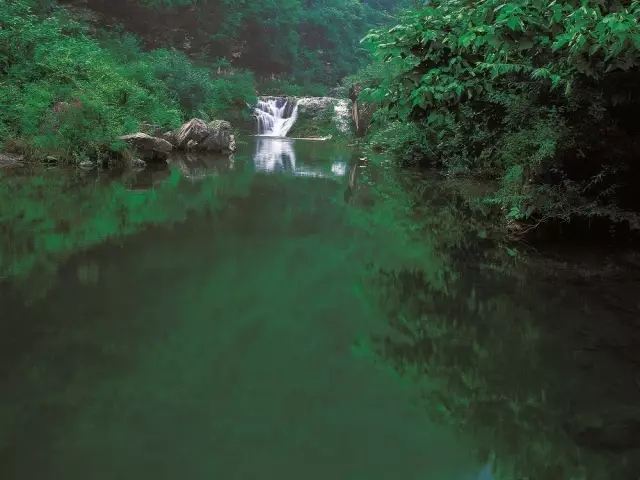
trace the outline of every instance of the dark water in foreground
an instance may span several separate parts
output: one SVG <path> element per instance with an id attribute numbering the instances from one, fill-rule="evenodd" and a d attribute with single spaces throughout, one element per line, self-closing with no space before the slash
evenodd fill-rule
<path id="1" fill-rule="evenodd" d="M 50 171 L 33 176 L 1 180 L 0 223 L 2 230 L 0 283 L 0 479 L 385 479 L 465 480 L 494 456 L 497 479 L 637 478 L 640 430 L 640 382 L 635 386 L 635 318 L 640 315 L 633 293 L 636 258 L 627 254 L 625 271 L 614 263 L 569 263 L 546 256 L 531 264 L 520 247 L 506 244 L 481 206 L 458 198 L 426 180 L 419 206 L 398 179 L 378 168 L 358 164 L 357 153 L 327 143 L 251 140 L 232 158 L 175 159 L 171 169 L 126 174 L 116 181 L 89 173 Z"/>

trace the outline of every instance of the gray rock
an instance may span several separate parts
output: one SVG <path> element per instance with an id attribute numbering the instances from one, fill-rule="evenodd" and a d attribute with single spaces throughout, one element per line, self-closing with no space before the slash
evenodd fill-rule
<path id="1" fill-rule="evenodd" d="M 135 169 L 144 169 L 146 166 L 146 162 L 145 162 L 139 158 L 135 157 L 131 160 L 131 167 Z"/>
<path id="2" fill-rule="evenodd" d="M 24 159 L 23 155 L 9 154 L 0 153 L 0 168 L 4 167 L 19 166 L 23 166 L 23 159 Z"/>
<path id="3" fill-rule="evenodd" d="M 175 134 L 175 144 L 178 149 L 193 148 L 193 146 L 189 146 L 191 141 L 191 145 L 197 145 L 208 137 L 211 132 L 206 122 L 200 119 L 194 118 L 185 123 Z"/>
<path id="4" fill-rule="evenodd" d="M 161 162 L 165 161 L 173 149 L 172 144 L 166 140 L 161 138 L 151 136 L 141 132 L 122 136 L 118 139 L 125 141 L 144 161 L 153 162 Z"/>
<path id="5" fill-rule="evenodd" d="M 234 136 L 232 133 L 232 127 L 230 123 L 222 120 L 214 120 L 207 125 L 209 129 L 210 133 L 199 145 L 199 149 L 211 152 L 230 153 L 236 151 L 236 145 Z"/>
<path id="6" fill-rule="evenodd" d="M 79 167 L 85 170 L 90 170 L 96 168 L 96 166 L 97 166 L 95 162 L 88 160 L 84 160 L 79 163 Z"/>
<path id="7" fill-rule="evenodd" d="M 307 115 L 311 117 L 316 117 L 329 110 L 332 109 L 337 100 L 336 98 L 328 97 L 303 97 L 298 99 L 298 114 Z"/>
<path id="8" fill-rule="evenodd" d="M 177 141 L 176 132 L 172 131 L 170 131 L 162 134 L 160 137 L 165 140 L 172 144 L 173 147 L 177 147 L 178 142 Z"/>
<path id="9" fill-rule="evenodd" d="M 184 150 L 195 150 L 219 153 L 233 153 L 236 149 L 235 137 L 232 133 L 232 127 L 230 123 L 222 120 L 215 120 L 207 123 L 200 119 L 192 119 L 183 125 L 179 131 L 165 134 L 165 138 L 171 138 L 177 149 Z"/>

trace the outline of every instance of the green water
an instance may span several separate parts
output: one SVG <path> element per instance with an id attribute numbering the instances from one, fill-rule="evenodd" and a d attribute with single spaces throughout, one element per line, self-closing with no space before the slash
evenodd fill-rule
<path id="1" fill-rule="evenodd" d="M 559 322 L 585 322 L 582 293 L 569 285 L 553 286 L 530 270 L 492 228 L 492 220 L 430 187 L 417 204 L 405 181 L 379 167 L 359 164 L 357 151 L 329 143 L 249 139 L 232 158 L 175 158 L 170 169 L 151 169 L 114 178 L 92 172 L 49 170 L 16 177 L 5 174 L 0 193 L 2 319 L 0 323 L 0 479 L 386 479 L 465 480 L 494 453 L 497 479 L 520 478 L 516 472 L 530 471 L 533 478 L 608 478 L 618 478 L 634 469 L 633 451 L 593 451 L 578 445 L 561 425 L 581 398 L 586 409 L 605 398 L 629 404 L 637 398 L 596 380 L 619 366 L 586 375 L 569 361 L 571 328 Z"/>
<path id="2" fill-rule="evenodd" d="M 421 410 L 412 406 L 412 391 L 402 381 L 352 352 L 355 338 L 385 329 L 384 318 L 360 291 L 366 254 L 360 253 L 359 230 L 344 202 L 345 172 L 352 153 L 317 144 L 302 144 L 294 161 L 288 143 L 271 141 L 273 145 L 256 152 L 250 144 L 235 157 L 232 170 L 225 159 L 199 159 L 183 163 L 173 186 L 158 184 L 156 192 L 125 184 L 103 185 L 91 175 L 67 186 L 68 175 L 43 174 L 46 189 L 62 181 L 59 193 L 69 198 L 41 198 L 33 189 L 11 227 L 20 244 L 3 253 L 15 261 L 3 298 L 3 383 L 2 478 L 121 479 L 301 478 L 318 479 L 424 478 L 430 470 L 450 479 L 468 453 L 443 430 L 435 427 Z M 216 166 L 228 177 L 216 177 Z"/>

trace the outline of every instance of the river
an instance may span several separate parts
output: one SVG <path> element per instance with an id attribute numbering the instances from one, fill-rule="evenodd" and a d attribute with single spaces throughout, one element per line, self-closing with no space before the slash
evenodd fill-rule
<path id="1" fill-rule="evenodd" d="M 640 377 L 636 380 L 637 343 L 637 259 L 632 252 L 587 252 L 575 261 L 509 243 L 491 211 L 477 200 L 482 184 L 444 184 L 434 177 L 417 178 L 360 158 L 352 148 L 327 142 L 247 138 L 233 157 L 174 158 L 171 167 L 119 174 L 48 169 L 0 178 L 0 300 L 3 306 L 0 327 L 0 477 L 8 479 L 364 479 L 466 480 L 492 458 L 495 479 L 635 479 L 640 467 L 640 414 Z"/>

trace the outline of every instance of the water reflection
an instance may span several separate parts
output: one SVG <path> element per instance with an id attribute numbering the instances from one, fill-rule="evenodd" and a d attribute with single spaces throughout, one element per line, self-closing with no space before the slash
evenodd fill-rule
<path id="1" fill-rule="evenodd" d="M 419 478 L 458 479 L 476 467 L 450 431 L 439 428 L 410 403 L 415 392 L 400 385 L 397 378 L 350 354 L 353 338 L 385 330 L 385 318 L 357 292 L 363 273 L 362 258 L 375 251 L 398 252 L 392 239 L 349 222 L 349 213 L 357 210 L 341 201 L 344 183 L 283 175 L 240 175 L 242 163 L 251 163 L 252 152 L 240 152 L 241 161 L 226 175 L 209 175 L 196 182 L 187 179 L 183 170 L 172 168 L 170 177 L 147 191 L 134 192 L 117 183 L 98 187 L 89 184 L 71 189 L 48 178 L 47 202 L 42 202 L 41 182 L 28 178 L 21 194 L 29 197 L 2 210 L 8 234 L 3 240 L 3 254 L 12 240 L 23 247 L 31 240 L 41 247 L 30 252 L 60 265 L 45 296 L 28 307 L 8 288 L 0 287 L 3 315 L 0 337 L 0 478 L 104 479 L 251 478 L 359 479 Z M 314 170 L 326 171 L 351 153 L 308 143 L 295 152 Z M 70 258 L 55 256 L 62 251 Z"/>
<path id="2" fill-rule="evenodd" d="M 0 280 L 7 280 L 23 287 L 30 298 L 38 298 L 54 286 L 53 280 L 59 265 L 69 256 L 116 238 L 123 239 L 155 225 L 184 221 L 189 213 L 218 208 L 220 196 L 246 190 L 253 181 L 254 171 L 289 173 L 297 177 L 341 178 L 346 172 L 346 159 L 352 154 L 349 150 L 323 142 L 293 142 L 286 140 L 258 138 L 255 145 L 242 145 L 236 155 L 213 155 L 184 153 L 172 155 L 168 165 L 151 165 L 142 170 L 112 171 L 91 171 L 52 169 L 34 171 L 29 174 L 17 174 L 0 182 Z M 94 277 L 91 269 L 79 274 L 90 281 Z M 245 168 L 253 163 L 256 168 Z"/>
<path id="3" fill-rule="evenodd" d="M 318 177 L 341 177 L 346 175 L 347 165 L 345 161 L 333 161 L 328 166 L 325 159 L 314 166 L 308 163 L 313 158 L 307 158 L 309 144 L 314 141 L 299 141 L 283 138 L 270 138 L 256 137 L 256 145 L 253 160 L 256 171 L 270 173 L 289 173 L 295 176 Z M 297 160 L 296 151 L 297 146 L 302 150 L 302 161 Z"/>
<path id="4" fill-rule="evenodd" d="M 0 183 L 0 264 L 2 317 L 0 325 L 0 478 L 86 478 L 102 467 L 106 479 L 151 475 L 160 478 L 188 478 L 211 478 L 227 467 L 231 478 L 252 478 L 285 465 L 291 474 L 291 458 L 306 460 L 295 472 L 306 478 L 360 478 L 354 470 L 369 468 L 371 478 L 416 478 L 435 442 L 428 422 L 403 414 L 398 403 L 380 396 L 395 396 L 394 384 L 352 367 L 347 352 L 373 356 L 423 388 L 424 411 L 456 430 L 477 435 L 481 462 L 494 450 L 502 478 L 570 479 L 581 478 L 628 480 L 639 470 L 640 392 L 637 386 L 637 285 L 615 269 L 610 277 L 592 279 L 554 266 L 541 274 L 501 238 L 500 225 L 477 199 L 452 194 L 444 178 L 421 179 L 418 190 L 347 150 L 322 142 L 302 142 L 262 138 L 230 157 L 175 157 L 169 169 L 127 173 L 116 182 L 86 175 L 79 178 L 60 171 Z M 317 477 L 307 471 L 319 444 L 325 451 Z M 33 301 L 28 309 L 15 289 L 25 289 Z M 389 464 L 406 467 L 406 475 L 389 474 Z M 344 178 L 340 182 L 315 180 L 316 176 Z M 255 171 L 285 173 L 290 175 L 255 175 Z M 406 442 L 393 449 L 388 438 Z M 455 187 L 470 191 L 477 183 Z M 223 453 L 211 455 L 211 444 Z"/>
<path id="5" fill-rule="evenodd" d="M 481 456 L 493 451 L 503 478 L 567 479 L 572 478 L 635 479 L 640 467 L 640 390 L 637 386 L 637 366 L 640 362 L 639 308 L 634 293 L 640 286 L 633 273 L 622 268 L 628 257 L 612 257 L 596 262 L 574 258 L 578 263 L 568 266 L 564 257 L 559 263 L 534 251 L 527 257 L 516 251 L 523 245 L 510 245 L 499 239 L 499 222 L 493 222 L 481 201 L 448 191 L 447 180 L 438 178 L 422 181 L 413 201 L 380 183 L 377 195 L 387 199 L 371 217 L 381 224 L 403 217 L 402 210 L 413 219 L 405 228 L 394 222 L 397 232 L 409 232 L 407 250 L 416 252 L 414 265 L 406 267 L 378 267 L 371 279 L 371 299 L 386 310 L 391 333 L 369 338 L 360 348 L 373 350 L 405 377 L 422 384 L 425 407 L 440 421 L 463 431 L 473 431 L 479 442 Z M 460 184 L 454 188 L 469 191 L 469 186 Z M 386 216 L 386 208 L 396 212 Z"/>
<path id="6" fill-rule="evenodd" d="M 200 153 L 196 154 L 190 153 L 178 153 L 172 155 L 169 160 L 169 164 L 178 168 L 182 174 L 184 178 L 194 181 L 198 181 L 213 175 L 222 175 L 230 173 L 235 168 L 235 155 L 207 154 Z"/>

